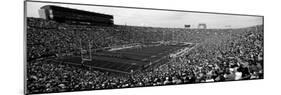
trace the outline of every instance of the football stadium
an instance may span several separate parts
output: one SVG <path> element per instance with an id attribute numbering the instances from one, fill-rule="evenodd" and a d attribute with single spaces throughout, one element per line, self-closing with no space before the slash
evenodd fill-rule
<path id="1" fill-rule="evenodd" d="M 46 5 L 39 9 L 40 18 L 26 17 L 26 63 L 26 92 L 29 94 L 61 92 L 106 89 L 139 87 L 182 84 L 201 83 L 242 80 L 263 79 L 263 25 L 258 25 L 242 28 L 208 29 L 204 23 L 202 28 L 171 28 L 142 26 L 124 25 L 114 24 L 114 15 L 106 14 L 90 11 L 81 10 L 73 8 L 50 5 Z"/>

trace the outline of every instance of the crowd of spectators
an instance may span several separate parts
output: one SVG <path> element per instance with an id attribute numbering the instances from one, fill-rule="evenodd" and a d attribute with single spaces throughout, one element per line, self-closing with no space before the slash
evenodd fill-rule
<path id="1" fill-rule="evenodd" d="M 116 46 L 137 43 L 147 43 L 159 41 L 169 41 L 174 40 L 181 41 L 185 41 L 197 43 L 203 41 L 203 38 L 209 36 L 200 32 L 205 32 L 200 30 L 194 29 L 189 29 L 189 30 L 178 28 L 160 28 L 148 27 L 126 26 L 122 25 L 106 26 L 81 25 L 73 25 L 64 23 L 60 23 L 53 21 L 45 20 L 37 18 L 27 18 L 27 50 L 28 60 L 48 56 L 59 55 L 57 54 L 66 55 L 74 55 L 80 53 L 79 49 L 81 48 L 81 44 L 80 42 L 85 43 L 82 47 L 87 47 L 89 42 L 93 42 L 91 48 L 96 49 L 106 47 L 112 47 Z M 210 31 L 215 31 L 214 29 Z"/>
<path id="2" fill-rule="evenodd" d="M 33 18 L 27 18 L 27 55 L 28 59 L 27 66 L 27 89 L 28 93 L 46 93 L 51 92 L 74 91 L 82 90 L 103 89 L 118 88 L 135 87 L 164 85 L 190 83 L 212 82 L 223 81 L 259 79 L 263 79 L 263 26 L 258 26 L 239 29 L 192 29 L 170 28 L 137 27 L 135 26 L 101 26 L 79 25 L 72 25 L 39 19 Z M 182 56 L 168 59 L 168 61 L 161 65 L 141 71 L 135 72 L 129 75 L 96 70 L 83 66 L 84 65 L 75 66 L 61 62 L 50 60 L 43 57 L 50 56 L 79 55 L 80 44 L 80 39 L 83 41 L 94 41 L 92 48 L 96 48 L 107 47 L 126 44 L 151 42 L 164 40 L 163 39 L 167 41 L 172 40 L 189 42 L 197 44 L 188 53 Z"/>
<path id="3" fill-rule="evenodd" d="M 159 67 L 148 73 L 153 76 L 156 76 L 156 80 L 162 77 L 160 84 L 165 84 L 165 80 L 168 83 L 187 83 L 208 82 L 225 81 L 236 80 L 263 79 L 263 31 L 261 26 L 257 27 L 257 28 L 253 27 L 245 29 L 239 29 L 234 31 L 230 31 L 222 35 L 217 35 L 211 38 L 208 38 L 203 42 L 199 44 L 186 55 L 181 57 L 171 59 L 170 62 Z M 156 81 L 155 84 L 159 84 Z"/>

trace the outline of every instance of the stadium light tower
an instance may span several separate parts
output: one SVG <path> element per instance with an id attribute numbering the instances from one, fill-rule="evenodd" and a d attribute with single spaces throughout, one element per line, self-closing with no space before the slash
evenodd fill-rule
<path id="1" fill-rule="evenodd" d="M 143 36 L 142 38 L 142 42 L 144 45 L 145 41 L 145 38 L 144 37 L 146 36 Z M 145 35 L 145 33 L 144 31 L 143 34 L 144 35 Z"/>
<path id="2" fill-rule="evenodd" d="M 255 29 L 256 31 L 255 32 L 259 31 L 258 30 L 258 26 L 256 24 Z"/>
<path id="3" fill-rule="evenodd" d="M 198 29 L 206 29 L 207 27 L 208 26 L 204 23 L 199 23 L 198 25 Z"/>
<path id="4" fill-rule="evenodd" d="M 162 31 L 162 43 L 164 43 L 164 35 L 165 31 Z"/>
<path id="5" fill-rule="evenodd" d="M 174 31 L 172 31 L 172 43 L 174 40 Z"/>

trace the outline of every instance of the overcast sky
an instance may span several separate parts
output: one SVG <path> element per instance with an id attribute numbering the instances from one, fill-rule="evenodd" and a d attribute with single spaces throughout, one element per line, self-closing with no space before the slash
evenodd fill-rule
<path id="1" fill-rule="evenodd" d="M 123 25 L 128 24 L 126 25 L 141 26 L 162 27 L 179 28 L 183 28 L 185 24 L 187 24 L 191 25 L 191 28 L 196 28 L 199 23 L 206 23 L 208 28 L 226 28 L 226 26 L 231 26 L 231 28 L 240 28 L 252 26 L 257 25 L 261 25 L 263 22 L 262 17 L 252 16 L 229 15 L 221 14 L 199 13 L 189 12 L 167 11 L 137 9 L 130 8 L 108 7 L 99 6 L 79 5 L 65 4 L 49 3 L 31 2 L 27 2 L 27 17 L 39 17 L 38 9 L 43 6 L 46 5 L 55 5 L 83 10 L 94 12 L 102 13 L 106 14 L 110 14 L 114 16 L 114 23 L 116 24 Z"/>

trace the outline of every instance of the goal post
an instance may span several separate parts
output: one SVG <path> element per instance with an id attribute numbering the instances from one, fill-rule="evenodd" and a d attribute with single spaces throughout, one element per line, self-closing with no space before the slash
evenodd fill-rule
<path id="1" fill-rule="evenodd" d="M 91 61 L 92 59 L 92 48 L 91 50 L 92 46 L 92 41 L 90 40 L 84 40 L 80 39 L 79 43 L 80 41 L 80 51 L 82 62 L 80 63 L 84 63 L 86 61 Z"/>

